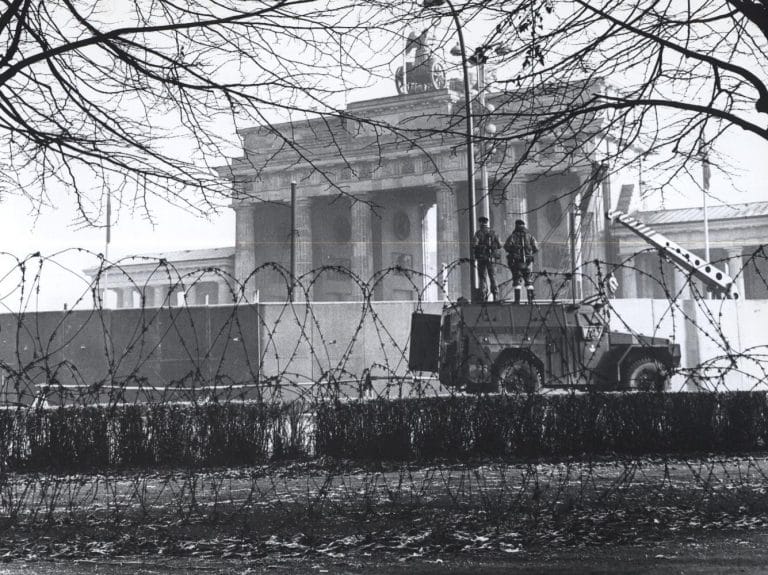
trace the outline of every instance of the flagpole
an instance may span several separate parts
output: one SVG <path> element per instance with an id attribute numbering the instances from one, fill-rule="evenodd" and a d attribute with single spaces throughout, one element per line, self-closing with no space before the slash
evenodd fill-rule
<path id="1" fill-rule="evenodd" d="M 707 196 L 709 192 L 711 171 L 708 155 L 708 150 L 703 138 L 700 145 L 702 167 L 703 211 L 704 245 L 704 259 L 707 264 L 710 262 L 710 251 L 709 228 L 707 204 Z M 704 298 L 711 299 L 711 291 L 707 290 Z"/>
<path id="2" fill-rule="evenodd" d="M 111 193 L 107 190 L 106 215 L 106 230 L 105 241 L 104 258 L 102 264 L 104 267 L 104 281 L 105 287 L 103 291 L 103 295 L 106 296 L 106 286 L 108 283 L 108 276 L 109 246 L 111 239 Z M 100 295 L 100 299 L 103 307 L 105 302 Z"/>
<path id="3" fill-rule="evenodd" d="M 705 145 L 703 143 L 702 166 L 703 188 L 703 213 L 704 235 L 704 243 L 705 253 L 704 258 L 708 263 L 710 260 L 710 252 L 709 229 L 707 203 L 707 196 L 709 192 L 710 182 L 710 165 L 708 155 L 708 151 Z"/>
<path id="4" fill-rule="evenodd" d="M 105 241 L 104 260 L 108 261 L 109 246 L 111 239 L 111 194 L 108 190 L 107 194 L 106 213 L 106 236 Z"/>
<path id="5" fill-rule="evenodd" d="M 708 263 L 710 260 L 710 253 L 709 230 L 708 220 L 707 203 L 706 197 L 708 192 L 705 189 L 703 200 L 703 207 L 704 229 L 705 258 Z"/>

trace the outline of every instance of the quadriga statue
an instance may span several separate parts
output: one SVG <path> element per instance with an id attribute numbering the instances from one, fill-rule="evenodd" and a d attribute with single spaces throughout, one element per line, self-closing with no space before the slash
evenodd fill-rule
<path id="1" fill-rule="evenodd" d="M 423 92 L 443 89 L 446 85 L 445 71 L 442 63 L 436 56 L 434 52 L 434 32 L 429 27 L 418 34 L 411 32 L 406 42 L 405 54 L 407 55 L 414 51 L 414 59 L 406 62 L 405 74 L 402 66 L 398 67 L 395 76 L 396 87 L 399 94 Z"/>

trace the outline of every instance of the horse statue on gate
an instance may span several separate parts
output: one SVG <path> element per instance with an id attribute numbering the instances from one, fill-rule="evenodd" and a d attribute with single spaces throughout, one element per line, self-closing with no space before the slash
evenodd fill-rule
<path id="1" fill-rule="evenodd" d="M 434 33 L 429 27 L 418 34 L 411 32 L 406 42 L 405 52 L 406 56 L 411 52 L 415 52 L 413 61 L 405 61 L 405 71 L 402 66 L 398 67 L 395 74 L 395 82 L 398 93 L 402 95 L 406 94 L 439 90 L 446 87 L 446 74 L 442 63 L 434 54 Z"/>

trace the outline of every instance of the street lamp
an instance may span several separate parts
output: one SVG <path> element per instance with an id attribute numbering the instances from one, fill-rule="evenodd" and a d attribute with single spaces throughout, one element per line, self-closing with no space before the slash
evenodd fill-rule
<path id="1" fill-rule="evenodd" d="M 458 37 L 458 54 L 454 54 L 454 49 L 450 53 L 460 56 L 462 65 L 464 95 L 466 129 L 465 138 L 466 146 L 467 182 L 467 191 L 468 205 L 470 217 L 469 222 L 469 250 L 470 272 L 470 299 L 473 303 L 477 299 L 478 279 L 472 245 L 474 240 L 476 220 L 476 193 L 474 175 L 473 119 L 472 119 L 467 57 L 461 23 L 451 0 L 424 0 L 422 7 L 426 9 L 435 8 L 447 3 L 456 28 Z"/>
<path id="2" fill-rule="evenodd" d="M 450 0 L 423 0 L 423 9 L 429 9 L 438 7 L 444 4 L 448 6 L 457 31 L 458 43 L 449 51 L 453 56 L 460 57 L 462 65 L 466 127 L 465 139 L 466 143 L 467 187 L 467 195 L 470 218 L 469 223 L 469 247 L 471 299 L 474 303 L 478 298 L 478 278 L 472 246 L 474 238 L 478 203 L 474 177 L 475 167 L 475 158 L 473 136 L 474 130 L 471 104 L 468 65 L 477 66 L 478 72 L 477 88 L 479 97 L 479 103 L 484 109 L 488 109 L 485 101 L 484 86 L 485 63 L 488 59 L 486 52 L 491 47 L 483 46 L 476 49 L 472 55 L 467 56 L 462 27 L 458 14 Z M 481 196 L 480 201 L 481 215 L 490 219 L 490 208 L 488 190 L 488 177 L 484 159 L 481 165 Z M 485 157 L 484 135 L 481 135 L 480 144 L 481 159 Z M 495 50 L 500 56 L 507 52 L 502 46 Z M 491 133 L 496 128 L 492 124 L 483 127 Z"/>

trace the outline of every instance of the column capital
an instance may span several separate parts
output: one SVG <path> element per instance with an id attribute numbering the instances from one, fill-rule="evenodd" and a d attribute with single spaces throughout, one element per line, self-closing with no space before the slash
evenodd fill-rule
<path id="1" fill-rule="evenodd" d="M 255 202 L 236 201 L 231 204 L 231 208 L 237 212 L 243 212 L 255 210 L 256 206 Z"/>
<path id="2" fill-rule="evenodd" d="M 447 181 L 435 181 L 433 182 L 428 182 L 424 183 L 421 187 L 426 190 L 438 194 L 455 194 L 457 190 L 458 184 L 457 182 Z"/>

